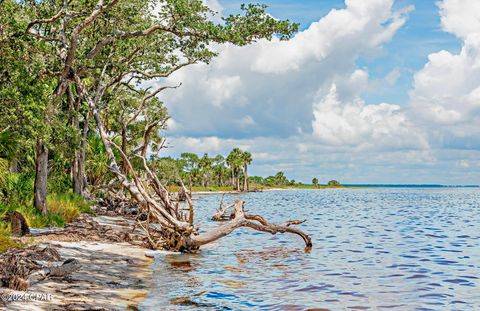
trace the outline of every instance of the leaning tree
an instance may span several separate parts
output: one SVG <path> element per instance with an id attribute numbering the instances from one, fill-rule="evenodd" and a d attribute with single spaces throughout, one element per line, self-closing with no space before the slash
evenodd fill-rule
<path id="1" fill-rule="evenodd" d="M 229 219 L 211 231 L 201 233 L 194 222 L 194 208 L 191 200 L 188 196 L 188 212 L 180 211 L 177 204 L 171 201 L 168 191 L 149 167 L 145 156 L 149 144 L 148 125 L 140 132 L 142 137 L 136 140 L 137 148 L 127 148 L 117 145 L 112 138 L 114 134 L 105 126 L 111 106 L 121 104 L 120 96 L 128 97 L 128 108 L 132 110 L 126 118 L 117 118 L 117 121 L 127 122 L 125 130 L 132 124 L 151 119 L 150 113 L 158 102 L 154 99 L 161 91 L 172 86 L 163 85 L 159 80 L 186 66 L 201 62 L 208 63 L 216 54 L 211 45 L 227 43 L 242 46 L 260 39 L 270 39 L 274 36 L 284 39 L 290 38 L 297 29 L 298 25 L 275 19 L 266 13 L 264 5 L 242 5 L 242 14 L 228 16 L 219 23 L 212 22 L 211 17 L 214 13 L 199 0 L 143 0 L 123 1 L 119 0 L 77 1 L 38 1 L 32 14 L 36 16 L 27 26 L 26 35 L 54 48 L 56 53 L 44 57 L 57 57 L 61 65 L 58 71 L 50 73 L 57 80 L 55 91 L 51 94 L 52 100 L 68 96 L 87 105 L 107 153 L 109 169 L 119 184 L 148 216 L 146 221 L 138 224 L 145 230 L 151 247 L 190 252 L 229 234 L 237 228 L 244 227 L 271 233 L 293 233 L 302 237 L 307 247 L 311 248 L 311 241 L 308 235 L 293 226 L 300 221 L 290 221 L 280 225 L 270 223 L 261 216 L 244 213 L 244 201 L 238 200 L 227 208 L 234 210 Z M 144 168 L 135 170 L 133 160 L 139 160 Z M 123 168 L 118 165 L 116 155 L 120 156 Z"/>

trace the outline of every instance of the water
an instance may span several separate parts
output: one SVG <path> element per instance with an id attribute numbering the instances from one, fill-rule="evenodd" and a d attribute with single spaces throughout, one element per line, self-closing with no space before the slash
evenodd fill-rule
<path id="1" fill-rule="evenodd" d="M 358 189 L 293 190 L 225 196 L 227 202 L 239 197 L 246 200 L 249 212 L 264 215 L 267 219 L 280 223 L 289 219 L 308 219 L 301 227 L 312 236 L 313 249 L 306 254 L 302 239 L 294 235 L 274 235 L 241 229 L 196 254 L 186 255 L 165 255 L 157 258 L 152 267 L 154 271 L 154 283 L 147 298 L 139 307 L 146 310 L 304 310 L 310 309 L 325 310 L 480 310 L 480 189 L 401 189 Z M 208 220 L 220 203 L 220 195 L 200 196 L 196 203 L 197 216 L 203 230 L 219 224 Z"/>

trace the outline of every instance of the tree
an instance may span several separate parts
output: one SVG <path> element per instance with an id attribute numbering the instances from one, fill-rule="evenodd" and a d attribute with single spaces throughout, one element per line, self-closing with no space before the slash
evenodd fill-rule
<path id="1" fill-rule="evenodd" d="M 228 174 L 228 168 L 226 168 L 225 164 L 226 164 L 224 156 L 218 155 L 213 159 L 213 170 L 215 175 L 217 179 L 217 185 L 221 187 L 225 186 L 225 178 Z"/>
<path id="2" fill-rule="evenodd" d="M 52 48 L 23 34 L 34 11 L 34 7 L 30 5 L 23 5 L 19 2 L 6 0 L 0 6 L 0 67 L 0 98 L 1 105 L 0 118 L 9 123 L 1 130 L 7 129 L 14 134 L 25 144 L 32 147 L 35 152 L 35 170 L 34 205 L 40 212 L 47 214 L 47 208 L 46 198 L 47 190 L 48 158 L 48 144 L 58 105 L 55 104 L 50 96 L 55 87 L 55 80 L 48 74 L 49 70 L 55 71 L 57 62 L 41 57 L 46 53 L 52 53 Z"/>
<path id="3" fill-rule="evenodd" d="M 234 190 L 240 190 L 240 168 L 242 167 L 243 163 L 242 156 L 243 152 L 238 148 L 234 148 L 227 157 L 227 163 L 231 169 L 232 177 L 232 185 Z"/>
<path id="4" fill-rule="evenodd" d="M 285 175 L 284 172 L 280 171 L 281 172 L 277 172 L 275 176 L 274 175 L 275 183 L 276 185 L 283 186 L 288 182 L 288 180 Z"/>
<path id="5" fill-rule="evenodd" d="M 319 182 L 318 178 L 313 178 L 312 180 L 312 184 L 315 186 L 318 186 Z"/>
<path id="6" fill-rule="evenodd" d="M 309 248 L 312 243 L 307 235 L 291 226 L 299 222 L 290 222 L 283 226 L 272 224 L 259 215 L 244 214 L 243 201 L 237 201 L 234 206 L 235 219 L 213 230 L 199 234 L 194 223 L 194 211 L 191 202 L 188 215 L 176 209 L 169 198 L 168 191 L 150 168 L 145 156 L 150 141 L 148 113 L 149 102 L 143 99 L 152 97 L 152 109 L 159 109 L 159 102 L 153 99 L 162 90 L 168 87 L 154 82 L 160 78 L 164 78 L 183 67 L 200 62 L 208 63 L 216 54 L 210 47 L 215 43 L 229 43 L 242 46 L 263 38 L 271 39 L 274 35 L 286 40 L 297 30 L 298 25 L 275 19 L 265 12 L 265 5 L 242 5 L 242 13 L 224 18 L 221 24 L 214 23 L 208 17 L 213 13 L 199 0 L 171 0 L 153 1 L 141 0 L 123 1 L 113 0 L 83 1 L 73 1 L 7 2 L 14 7 L 18 6 L 26 17 L 21 37 L 33 47 L 40 60 L 28 73 L 33 84 L 40 81 L 43 88 L 29 90 L 32 94 L 41 90 L 40 98 L 43 109 L 40 115 L 46 125 L 46 134 L 41 131 L 36 132 L 38 188 L 40 208 L 45 205 L 42 200 L 46 195 L 43 188 L 47 176 L 49 141 L 51 137 L 47 131 L 54 126 L 56 115 L 77 110 L 69 108 L 77 101 L 89 109 L 84 118 L 93 117 L 96 127 L 96 133 L 102 141 L 108 161 L 107 167 L 118 183 L 148 216 L 150 221 L 145 227 L 152 248 L 163 248 L 184 251 L 193 251 L 230 233 L 238 227 L 247 227 L 271 233 L 287 232 L 300 235 Z M 138 105 L 134 101 L 129 104 L 133 109 L 129 120 L 134 117 L 134 123 L 146 121 L 141 142 L 137 144 L 133 127 L 131 141 L 135 148 L 130 149 L 119 146 L 107 112 L 109 108 L 118 104 L 115 100 L 123 93 L 129 97 L 139 92 L 143 96 Z M 236 188 L 240 188 L 240 176 L 242 163 L 238 149 L 232 158 L 231 165 Z M 151 5 L 156 4 L 158 9 L 152 14 Z M 136 158 L 142 169 L 132 164 Z M 117 164 L 121 158 L 123 170 Z M 154 85 L 152 89 L 144 87 Z"/>
<path id="7" fill-rule="evenodd" d="M 328 186 L 333 187 L 340 187 L 341 185 L 338 181 L 334 180 L 330 180 L 327 184 Z"/>
<path id="8" fill-rule="evenodd" d="M 248 165 L 250 165 L 252 161 L 252 157 L 251 153 L 244 151 L 246 152 L 242 152 L 241 156 L 242 164 L 243 162 L 244 174 L 244 185 L 243 190 L 247 192 L 248 192 L 249 189 L 248 184 Z"/>
<path id="9" fill-rule="evenodd" d="M 185 167 L 188 178 L 189 186 L 190 188 L 195 184 L 197 179 L 200 174 L 199 169 L 199 158 L 196 154 L 192 153 L 183 153 L 182 152 L 181 157 L 185 162 Z"/>
<path id="10" fill-rule="evenodd" d="M 202 179 L 202 186 L 204 187 L 208 187 L 211 175 L 212 175 L 213 171 L 213 166 L 212 168 L 213 163 L 213 159 L 209 157 L 207 153 L 205 153 L 201 159 L 200 157 L 199 164 L 199 168 L 201 173 Z"/>

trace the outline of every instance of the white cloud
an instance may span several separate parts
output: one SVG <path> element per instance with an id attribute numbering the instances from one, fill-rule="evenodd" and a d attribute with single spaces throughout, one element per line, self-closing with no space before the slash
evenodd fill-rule
<path id="1" fill-rule="evenodd" d="M 479 34 L 480 32 L 480 1 L 464 0 L 446 0 L 438 3 L 440 9 L 441 21 L 444 30 L 452 33 L 459 37 L 466 39 Z"/>
<path id="2" fill-rule="evenodd" d="M 218 107 L 222 106 L 225 101 L 230 100 L 241 85 L 241 80 L 239 76 L 221 76 L 215 77 L 205 80 L 206 89 L 212 99 L 212 104 Z"/>
<path id="3" fill-rule="evenodd" d="M 439 3 L 442 25 L 444 30 L 452 33 L 463 40 L 463 45 L 459 55 L 446 51 L 439 51 L 428 56 L 428 62 L 423 69 L 416 73 L 414 77 L 414 86 L 411 92 L 411 118 L 427 129 L 432 139 L 437 145 L 463 147 L 471 148 L 473 144 L 479 146 L 477 137 L 480 133 L 478 125 L 480 121 L 480 2 L 465 0 L 446 0 Z"/>
<path id="4" fill-rule="evenodd" d="M 314 136 L 322 143 L 337 146 L 348 146 L 375 149 L 422 148 L 428 147 L 426 142 L 407 119 L 400 106 L 385 103 L 374 105 L 367 105 L 358 97 L 348 102 L 341 102 L 338 97 L 337 89 L 334 83 L 327 94 L 321 98 L 314 108 L 314 113 L 315 119 L 312 124 Z"/>
<path id="5" fill-rule="evenodd" d="M 243 127 L 248 127 L 254 125 L 255 123 L 254 119 L 249 115 L 247 115 L 242 118 L 238 120 L 235 121 Z"/>
<path id="6" fill-rule="evenodd" d="M 276 39 L 270 42 L 263 40 L 249 46 L 241 47 L 225 45 L 217 47 L 220 55 L 208 65 L 197 65 L 186 68 L 168 79 L 168 83 L 183 83 L 182 88 L 163 94 L 164 98 L 172 115 L 182 126 L 176 135 L 191 135 L 233 137 L 278 136 L 287 137 L 301 133 L 312 133 L 313 108 L 319 90 L 329 89 L 334 79 L 340 100 L 349 99 L 368 86 L 368 75 L 364 71 L 357 68 L 355 61 L 361 54 L 376 54 L 382 47 L 406 21 L 406 14 L 411 9 L 392 11 L 393 0 L 369 0 L 365 1 L 346 1 L 346 9 L 334 9 L 317 22 L 311 24 L 309 28 L 299 33 L 291 41 L 280 41 Z M 245 126 L 245 115 L 250 116 L 255 122 Z"/>
<path id="7" fill-rule="evenodd" d="M 395 84 L 400 77 L 401 75 L 401 71 L 398 67 L 393 69 L 385 76 L 385 78 L 384 79 L 387 84 L 391 86 Z"/>
<path id="8" fill-rule="evenodd" d="M 458 54 L 443 50 L 429 55 L 427 64 L 415 74 L 409 105 L 403 106 L 393 103 L 368 103 L 361 99 L 363 94 L 379 81 L 369 82 L 368 68 L 358 68 L 355 62 L 360 55 L 376 55 L 406 21 L 406 14 L 414 8 L 409 7 L 396 11 L 392 10 L 393 0 L 346 0 L 344 9 L 333 10 L 289 41 L 263 41 L 244 47 L 225 45 L 217 47 L 220 54 L 210 65 L 195 65 L 176 73 L 167 83 L 184 82 L 181 89 L 166 93 L 165 100 L 174 119 L 172 130 L 174 149 L 168 149 L 166 153 L 179 153 L 183 151 L 227 154 L 234 146 L 251 151 L 254 156 L 253 174 L 270 175 L 282 168 L 289 177 L 306 181 L 315 176 L 325 181 L 333 178 L 353 182 L 457 182 L 475 182 L 478 178 L 472 168 L 479 167 L 480 152 L 476 151 L 480 145 L 480 33 L 480 1 L 458 0 L 445 0 L 439 4 L 443 29 L 454 34 L 463 41 L 463 47 Z M 380 81 L 394 86 L 404 70 L 395 67 Z M 455 170 L 463 167 L 461 177 Z"/>

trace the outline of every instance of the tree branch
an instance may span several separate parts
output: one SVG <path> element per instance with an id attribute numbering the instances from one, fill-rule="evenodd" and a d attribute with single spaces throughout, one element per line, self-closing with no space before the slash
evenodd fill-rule
<path id="1" fill-rule="evenodd" d="M 281 226 L 267 222 L 264 218 L 258 215 L 244 215 L 244 201 L 236 200 L 234 204 L 234 209 L 235 211 L 233 220 L 230 221 L 212 230 L 194 237 L 193 235 L 192 240 L 201 246 L 212 242 L 221 238 L 229 234 L 239 227 L 248 227 L 258 231 L 267 232 L 272 234 L 281 233 L 292 233 L 301 236 L 305 243 L 307 251 L 311 249 L 312 245 L 310 237 L 299 229 L 288 226 Z"/>

